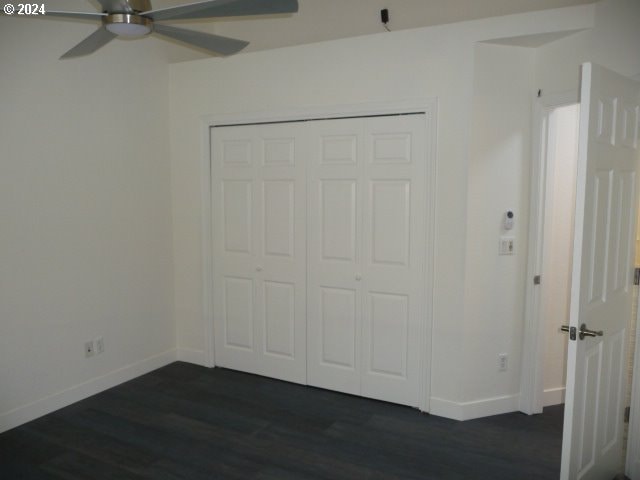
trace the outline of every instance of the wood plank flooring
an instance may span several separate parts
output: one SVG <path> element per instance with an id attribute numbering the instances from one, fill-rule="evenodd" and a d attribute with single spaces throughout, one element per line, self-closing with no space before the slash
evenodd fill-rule
<path id="1" fill-rule="evenodd" d="M 544 415 L 530 416 L 516 413 L 463 422 L 422 414 L 414 409 L 221 369 L 210 369 L 177 362 L 0 435 L 0 479 L 229 479 L 284 480 L 431 479 L 558 480 L 562 435 L 562 406 L 546 409 Z"/>

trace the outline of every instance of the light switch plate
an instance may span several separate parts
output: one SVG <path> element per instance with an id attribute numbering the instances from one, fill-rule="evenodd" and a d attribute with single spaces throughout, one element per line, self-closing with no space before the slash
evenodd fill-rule
<path id="1" fill-rule="evenodd" d="M 515 255 L 515 238 L 510 236 L 501 236 L 499 244 L 499 255 Z"/>

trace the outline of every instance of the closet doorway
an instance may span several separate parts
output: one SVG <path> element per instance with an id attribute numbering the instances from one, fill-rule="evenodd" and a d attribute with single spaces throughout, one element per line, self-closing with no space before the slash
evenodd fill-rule
<path id="1" fill-rule="evenodd" d="M 211 126 L 211 244 L 210 296 L 212 364 L 287 380 L 417 407 L 428 412 L 431 334 L 433 231 L 433 117 L 430 109 L 403 112 L 329 116 L 273 121 L 214 122 Z"/>

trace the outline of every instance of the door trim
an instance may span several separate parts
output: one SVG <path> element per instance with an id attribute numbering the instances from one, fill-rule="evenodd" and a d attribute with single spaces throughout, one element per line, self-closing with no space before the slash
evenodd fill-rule
<path id="1" fill-rule="evenodd" d="M 206 366 L 215 367 L 213 315 L 213 244 L 211 142 L 211 127 L 226 125 L 239 125 L 274 122 L 288 122 L 334 118 L 357 117 L 417 113 L 425 115 L 426 165 L 426 182 L 425 229 L 426 233 L 425 272 L 425 293 L 426 305 L 422 328 L 423 347 L 420 360 L 421 376 L 421 395 L 419 410 L 426 412 L 430 411 L 434 272 L 436 228 L 435 222 L 437 138 L 437 98 L 427 98 L 392 102 L 378 102 L 358 104 L 295 108 L 290 109 L 208 115 L 201 117 L 201 200 L 202 270 L 203 302 L 202 306 L 206 352 L 205 357 Z"/>
<path id="2" fill-rule="evenodd" d="M 636 375 L 640 370 L 640 305 L 637 305 L 636 318 L 636 332 L 633 368 L 633 375 L 630 386 L 631 390 L 631 398 L 630 405 L 631 413 L 628 426 L 627 446 L 626 465 L 625 464 L 626 475 L 630 478 L 640 478 L 640 375 Z M 639 303 L 640 294 L 635 300 Z M 634 286 L 637 290 L 640 287 Z"/>
<path id="3" fill-rule="evenodd" d="M 530 198 L 528 252 L 526 282 L 525 322 L 523 342 L 519 410 L 527 414 L 541 413 L 543 408 L 543 389 L 544 333 L 541 327 L 540 310 L 540 287 L 533 282 L 534 276 L 542 274 L 544 231 L 544 219 L 548 160 L 547 141 L 547 119 L 550 112 L 559 107 L 579 103 L 577 90 L 564 93 L 547 95 L 534 100 L 532 111 L 532 147 L 530 175 Z"/>

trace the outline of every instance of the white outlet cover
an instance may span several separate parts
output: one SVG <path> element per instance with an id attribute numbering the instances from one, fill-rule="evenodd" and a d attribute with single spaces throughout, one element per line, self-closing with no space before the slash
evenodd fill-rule
<path id="1" fill-rule="evenodd" d="M 95 339 L 96 353 L 99 354 L 100 354 L 104 352 L 104 341 L 103 337 L 98 337 Z"/>
<path id="2" fill-rule="evenodd" d="M 499 371 L 507 371 L 508 369 L 508 355 L 506 354 L 500 354 L 498 355 L 499 363 Z"/>
<path id="3" fill-rule="evenodd" d="M 92 341 L 86 341 L 84 345 L 85 357 L 92 357 L 95 353 L 95 349 L 94 342 Z"/>

